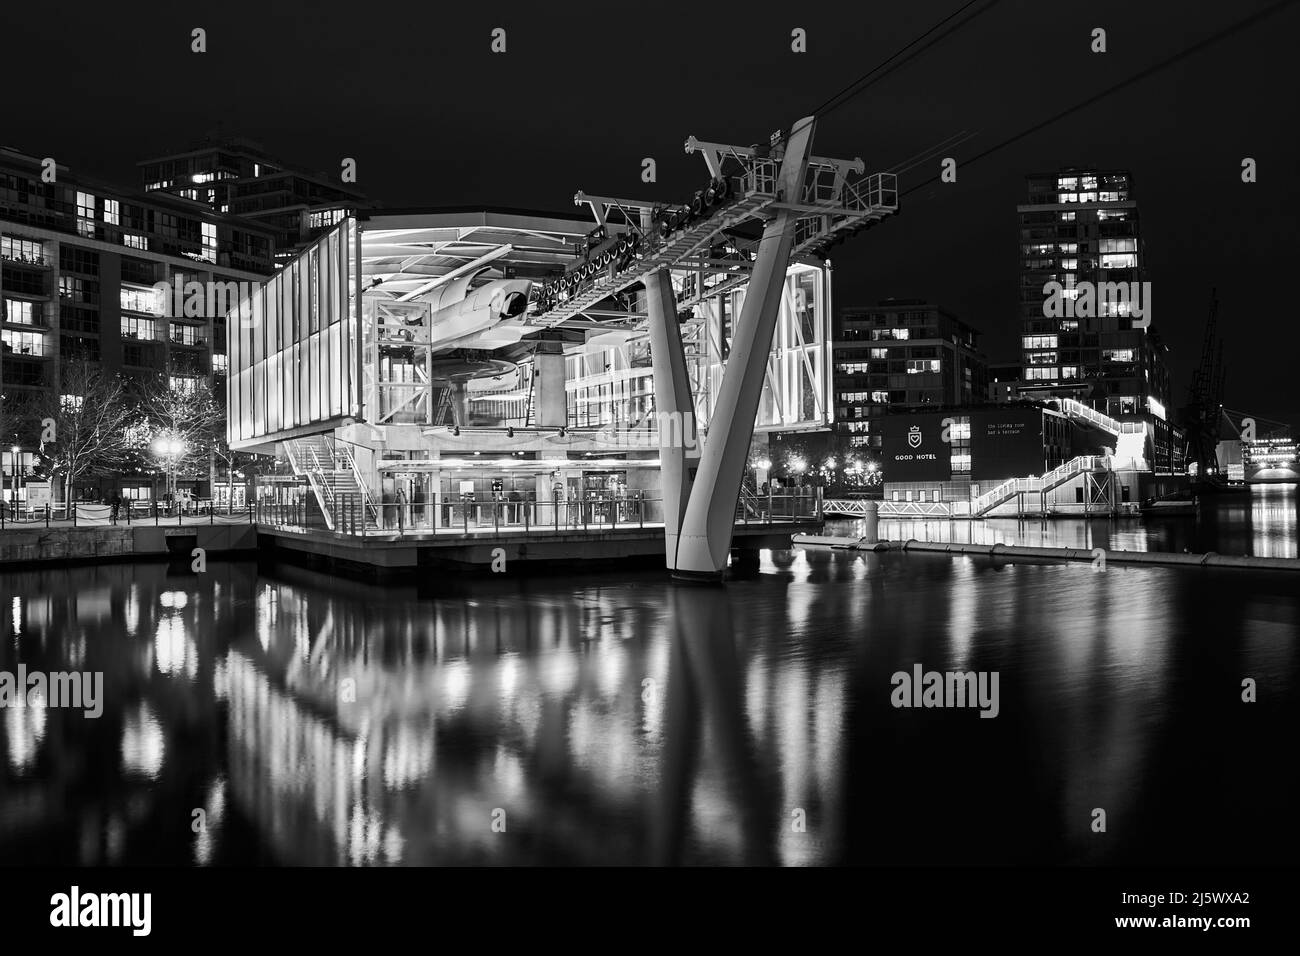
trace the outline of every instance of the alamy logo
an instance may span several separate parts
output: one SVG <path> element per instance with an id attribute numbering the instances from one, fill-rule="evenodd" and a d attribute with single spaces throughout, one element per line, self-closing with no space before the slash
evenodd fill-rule
<path id="1" fill-rule="evenodd" d="M 909 430 L 907 437 L 908 445 L 914 449 L 919 448 L 922 443 L 923 438 L 919 426 L 913 425 Z"/>
<path id="2" fill-rule="evenodd" d="M 669 412 L 657 411 L 648 415 L 636 426 L 628 428 L 613 427 L 599 430 L 597 437 L 603 443 L 620 447 L 653 449 L 694 449 L 698 447 L 699 437 L 694 414 L 690 412 Z"/>
<path id="3" fill-rule="evenodd" d="M 38 671 L 28 672 L 25 664 L 19 664 L 17 673 L 0 670 L 0 708 L 41 707 L 83 709 L 85 717 L 93 719 L 99 718 L 103 710 L 103 672 L 58 672 L 47 674 Z"/>
<path id="4" fill-rule="evenodd" d="M 186 280 L 184 274 L 178 272 L 173 281 L 162 281 L 155 283 L 152 287 L 157 297 L 157 304 L 169 318 L 223 318 L 233 311 L 244 301 L 251 300 L 259 291 L 262 283 L 255 281 L 208 281 Z M 241 316 L 243 323 L 248 327 L 256 326 L 258 317 L 251 314 Z"/>
<path id="5" fill-rule="evenodd" d="M 995 718 L 999 712 L 999 672 L 924 672 L 921 664 L 917 663 L 910 674 L 904 671 L 895 672 L 890 679 L 894 689 L 891 693 L 891 705 L 896 708 L 931 708 L 935 707 L 956 708 L 980 708 L 980 718 Z"/>
<path id="6" fill-rule="evenodd" d="M 73 885 L 69 893 L 54 894 L 51 898 L 50 925 L 56 927 L 131 927 L 135 936 L 148 936 L 151 931 L 151 893 L 93 893 L 81 894 L 78 886 Z"/>
<path id="7" fill-rule="evenodd" d="M 1043 315 L 1048 318 L 1088 318 L 1106 316 L 1132 316 L 1134 328 L 1146 329 L 1151 323 L 1151 282 L 1081 282 L 1073 289 L 1067 290 L 1059 282 L 1049 281 L 1042 288 L 1044 296 Z"/>

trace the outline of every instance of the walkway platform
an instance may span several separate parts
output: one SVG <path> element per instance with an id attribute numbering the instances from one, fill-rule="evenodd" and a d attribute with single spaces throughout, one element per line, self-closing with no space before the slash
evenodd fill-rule
<path id="1" fill-rule="evenodd" d="M 665 540 L 663 526 L 647 524 L 643 527 L 619 527 L 600 530 L 506 529 L 466 534 L 448 530 L 422 534 L 353 536 L 314 529 L 259 525 L 258 530 L 259 549 L 264 556 L 382 579 L 418 575 L 427 570 L 490 572 L 506 573 L 525 568 L 530 572 L 608 566 L 611 562 L 665 568 Z M 732 552 L 756 552 L 763 549 L 789 549 L 794 535 L 819 533 L 823 522 L 813 519 L 735 525 Z"/>

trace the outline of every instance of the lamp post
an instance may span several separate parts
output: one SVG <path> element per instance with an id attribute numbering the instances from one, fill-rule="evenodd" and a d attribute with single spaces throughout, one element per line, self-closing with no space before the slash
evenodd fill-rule
<path id="1" fill-rule="evenodd" d="M 21 450 L 20 446 L 14 445 L 11 449 L 13 473 L 12 496 L 14 517 L 17 518 L 19 503 L 19 490 L 20 456 Z"/>
<path id="2" fill-rule="evenodd" d="M 164 463 L 166 480 L 165 495 L 170 496 L 174 502 L 174 470 L 177 459 L 184 453 L 185 443 L 172 435 L 165 435 L 155 439 L 152 445 L 152 449 L 155 455 L 163 459 Z"/>

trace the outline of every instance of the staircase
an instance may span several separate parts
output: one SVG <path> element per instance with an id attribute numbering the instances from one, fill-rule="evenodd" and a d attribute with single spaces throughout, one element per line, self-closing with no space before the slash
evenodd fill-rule
<path id="1" fill-rule="evenodd" d="M 332 436 L 322 434 L 287 440 L 284 444 L 291 465 L 295 474 L 307 476 L 329 531 L 357 532 L 378 526 L 377 513 L 357 472 L 354 460 L 345 443 L 335 441 Z"/>
<path id="2" fill-rule="evenodd" d="M 988 492 L 973 499 L 970 504 L 970 517 L 978 518 L 1021 493 L 1042 493 L 1051 490 L 1083 472 L 1108 470 L 1108 459 L 1104 456 L 1079 456 L 1064 463 L 1046 474 L 1036 477 L 1009 479 Z"/>
<path id="3" fill-rule="evenodd" d="M 762 520 L 767 517 L 768 501 L 767 496 L 760 496 L 757 491 L 747 479 L 743 479 L 737 502 L 735 519 L 737 523 L 742 523 L 748 520 Z"/>

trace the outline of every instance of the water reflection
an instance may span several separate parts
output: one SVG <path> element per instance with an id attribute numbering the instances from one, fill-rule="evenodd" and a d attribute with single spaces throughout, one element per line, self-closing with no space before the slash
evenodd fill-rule
<path id="1" fill-rule="evenodd" d="M 1198 552 L 1275 557 L 1300 557 L 1300 532 L 1297 515 L 1300 511 L 1300 492 L 1295 484 L 1253 485 L 1244 493 L 1204 497 L 1200 513 L 1195 516 L 1144 518 L 1009 518 L 974 520 L 881 519 L 878 533 L 883 540 L 905 541 L 909 539 L 974 544 L 995 544 L 1137 551 Z M 834 519 L 827 521 L 827 535 L 862 536 L 864 528 L 861 519 Z"/>
<path id="2" fill-rule="evenodd" d="M 202 576 L 184 566 L 101 567 L 0 576 L 8 621 L 0 668 L 103 670 L 105 711 L 98 721 L 64 709 L 6 709 L 0 727 L 6 760 L 0 803 L 0 848 L 8 858 L 57 862 L 277 863 L 342 865 L 517 864 L 782 864 L 950 862 L 1281 862 L 1298 848 L 1291 807 L 1300 792 L 1282 723 L 1294 714 L 1300 605 L 1289 578 L 1181 569 L 1006 565 L 984 559 L 794 551 L 763 553 L 757 573 L 718 589 L 670 586 L 659 574 L 472 583 L 465 600 L 432 597 L 415 588 L 380 589 L 305 571 L 213 562 Z M 897 710 L 889 705 L 890 674 L 919 662 L 934 670 L 998 670 L 1002 713 L 993 721 L 955 710 Z M 1113 839 L 1099 839 L 1087 828 L 1093 807 L 1106 807 Z M 1240 677 L 1259 681 L 1260 703 L 1240 703 Z M 1224 767 L 1249 767 L 1247 787 Z"/>

